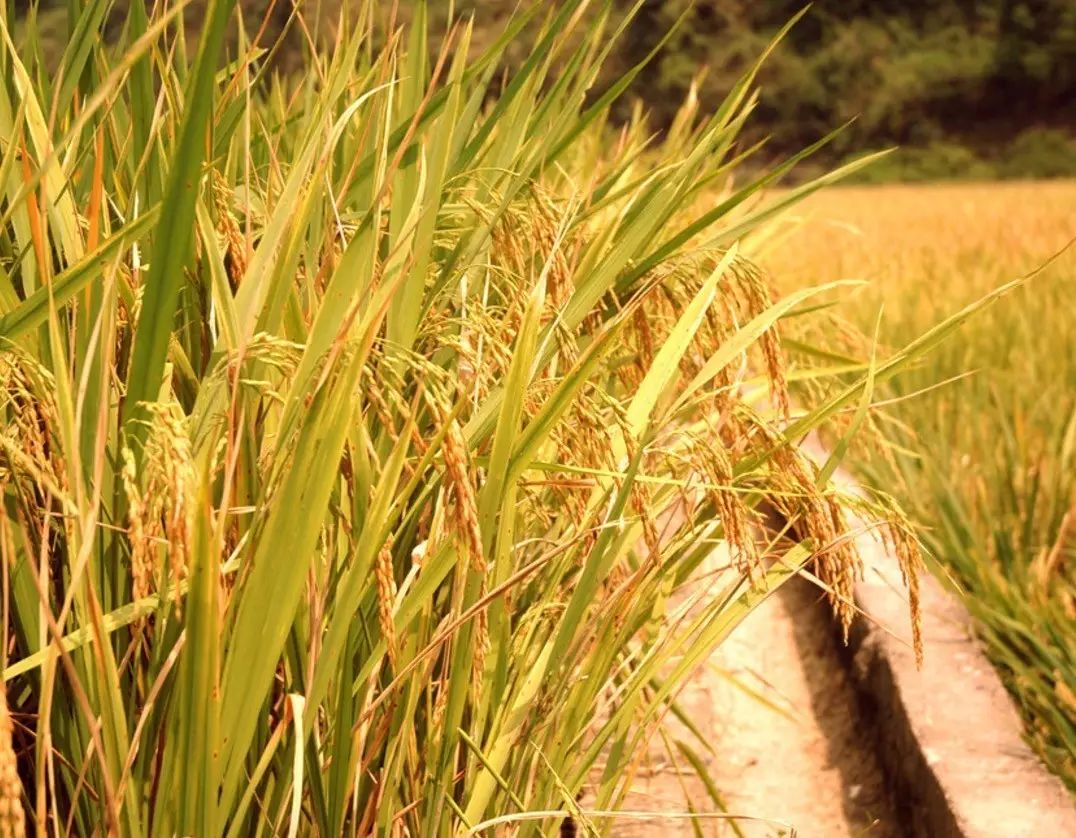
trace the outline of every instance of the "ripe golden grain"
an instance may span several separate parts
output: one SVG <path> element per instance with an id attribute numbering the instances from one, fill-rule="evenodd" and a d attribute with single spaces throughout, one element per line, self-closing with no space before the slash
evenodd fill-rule
<path id="1" fill-rule="evenodd" d="M 386 644 L 386 652 L 392 668 L 396 669 L 397 653 L 397 642 L 394 621 L 394 611 L 397 589 L 394 574 L 391 543 L 387 543 L 379 550 L 375 564 L 375 572 L 377 595 L 378 618 L 381 632 Z"/>
<path id="2" fill-rule="evenodd" d="M 17 759 L 13 746 L 13 725 L 7 702 L 6 684 L 0 687 L 0 838 L 22 838 L 25 834 L 25 815 L 22 804 L 22 785 L 18 775 Z"/>

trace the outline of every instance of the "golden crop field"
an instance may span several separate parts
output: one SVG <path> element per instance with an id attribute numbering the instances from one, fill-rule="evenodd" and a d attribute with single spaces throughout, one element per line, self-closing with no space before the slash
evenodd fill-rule
<path id="1" fill-rule="evenodd" d="M 728 809 L 711 767 L 731 764 L 723 743 L 684 712 L 679 695 L 748 618 L 808 577 L 849 638 L 863 527 L 883 534 L 905 580 L 915 654 L 922 655 L 917 579 L 932 554 L 959 584 L 1048 764 L 1074 784 L 1076 682 L 1071 512 L 1076 475 L 1076 366 L 1070 334 L 1071 255 L 965 323 L 954 312 L 1042 262 L 1070 238 L 1073 185 L 842 190 L 805 199 L 878 161 L 872 154 L 803 183 L 822 141 L 780 163 L 754 160 L 759 67 L 751 63 L 719 102 L 688 95 L 660 132 L 626 96 L 661 50 L 657 44 L 618 70 L 613 49 L 642 3 L 532 2 L 488 41 L 469 15 L 444 21 L 435 4 L 415 3 L 401 21 L 373 0 L 340 3 L 338 25 L 324 29 L 295 9 L 295 55 L 277 62 L 288 28 L 246 32 L 232 0 L 207 0 L 188 39 L 179 3 L 134 4 L 111 35 L 107 0 L 68 3 L 62 54 L 52 55 L 49 21 L 0 11 L 0 459 L 0 835 L 511 835 L 604 834 L 653 812 L 624 810 L 652 743 L 697 776 L 705 792 L 657 815 L 699 833 L 701 821 L 787 821 Z M 840 447 L 820 466 L 799 445 L 812 434 L 849 439 L 862 426 L 885 445 Z M 833 821 L 865 785 L 858 772 L 830 783 Z M 853 494 L 831 478 L 841 458 L 881 491 Z M 860 354 L 884 301 L 877 366 Z M 789 634 L 777 668 L 799 668 L 797 638 Z M 759 62 L 776 48 L 791 22 L 758 45 Z M 777 774 L 754 801 L 783 796 Z M 681 722 L 687 740 L 667 738 L 667 720 Z M 793 169 L 801 186 L 771 193 Z"/>
<path id="2" fill-rule="evenodd" d="M 1066 247 L 1076 234 L 1076 182 L 849 186 L 818 193 L 798 209 L 782 236 L 767 243 L 765 261 L 776 282 L 786 289 L 842 278 L 861 278 L 869 283 L 839 306 L 839 313 L 868 335 L 877 327 L 880 344 L 903 345 L 925 329 L 1006 282 L 1047 265 L 1022 286 L 970 320 L 916 368 L 895 379 L 882 399 L 915 395 L 880 408 L 877 419 L 894 441 L 888 452 L 861 450 L 858 465 L 878 486 L 894 493 L 921 524 L 924 543 L 964 591 L 987 647 L 1030 722 L 1029 737 L 1045 760 L 1073 786 L 1076 782 L 1076 340 L 1071 304 L 1076 286 L 1076 250 Z"/>
<path id="3" fill-rule="evenodd" d="M 309 45 L 303 77 L 274 77 L 254 47 L 219 73 L 233 3 L 210 0 L 196 44 L 171 25 L 177 9 L 131 7 L 130 23 L 112 45 L 95 36 L 105 4 L 89 4 L 53 74 L 31 18 L 14 40 L 0 16 L 0 64 L 16 83 L 0 87 L 0 139 L 0 221 L 0 550 L 5 631 L 0 717 L 0 832 L 147 835 L 346 834 L 466 835 L 522 822 L 521 835 L 556 832 L 597 772 L 592 804 L 603 819 L 621 807 L 642 748 L 673 709 L 680 686 L 769 593 L 805 568 L 821 579 L 845 624 L 859 556 L 847 533 L 843 497 L 782 432 L 783 415 L 759 415 L 732 382 L 759 359 L 775 406 L 789 405 L 774 324 L 821 292 L 805 290 L 776 301 L 735 245 L 798 196 L 736 216 L 775 175 L 741 185 L 722 206 L 691 214 L 689 204 L 730 167 L 753 101 L 750 76 L 712 113 L 690 100 L 660 143 L 641 119 L 608 131 L 616 91 L 588 104 L 614 22 L 569 0 L 537 25 L 531 57 L 515 68 L 504 54 L 528 18 L 472 57 L 470 24 L 456 26 L 434 52 L 423 8 L 400 36 L 382 41 L 372 3 L 358 4 L 330 50 Z M 692 587 L 717 544 L 730 547 L 726 578 L 686 615 L 671 604 Z M 905 515 L 878 505 L 910 579 L 920 559 Z M 796 535 L 776 540 L 756 533 L 760 499 L 770 497 Z M 801 435 L 824 425 L 866 381 L 797 424 Z"/>
<path id="4" fill-rule="evenodd" d="M 869 299 L 887 301 L 887 321 L 910 310 L 908 303 L 919 302 L 922 316 L 948 311 L 1037 266 L 1064 248 L 1076 235 L 1076 181 L 1061 180 L 1036 182 L 994 182 L 959 184 L 902 184 L 840 187 L 818 192 L 797 208 L 794 222 L 798 228 L 786 240 L 789 246 L 769 249 L 765 261 L 781 286 L 812 284 L 833 278 L 856 277 L 871 281 Z M 1059 276 L 1067 263 L 1070 278 L 1076 254 L 1065 254 L 1050 275 Z M 927 297 L 912 297 L 910 292 L 932 291 Z"/>

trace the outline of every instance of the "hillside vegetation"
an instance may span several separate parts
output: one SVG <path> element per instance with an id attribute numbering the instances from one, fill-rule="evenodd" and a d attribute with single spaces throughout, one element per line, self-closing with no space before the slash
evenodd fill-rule
<path id="1" fill-rule="evenodd" d="M 763 67 L 759 79 L 763 94 L 743 135 L 744 142 L 768 141 L 760 159 L 772 161 L 806 146 L 850 120 L 856 120 L 802 173 L 815 173 L 864 151 L 900 145 L 901 151 L 858 175 L 863 180 L 1018 177 L 1049 177 L 1076 174 L 1076 116 L 1068 105 L 1076 98 L 1076 4 L 1066 0 L 816 0 Z M 579 14 L 594 21 L 606 5 L 621 19 L 639 7 L 595 81 L 593 96 L 656 49 L 653 59 L 612 113 L 621 122 L 630 118 L 632 97 L 644 104 L 652 128 L 668 129 L 678 106 L 694 85 L 703 111 L 715 109 L 784 25 L 809 5 L 803 0 L 610 0 L 590 3 Z M 340 6 L 354 0 L 299 0 L 302 25 L 295 23 L 288 0 L 243 0 L 239 4 L 251 35 L 264 26 L 262 43 L 278 44 L 276 67 L 290 71 L 302 70 L 303 41 L 330 28 Z M 434 46 L 444 34 L 450 10 L 475 17 L 474 50 L 490 45 L 519 4 L 516 0 L 462 0 L 432 4 L 429 14 Z M 43 0 L 40 15 L 46 35 L 45 50 L 58 54 L 66 40 L 66 6 L 58 0 Z M 392 19 L 409 19 L 415 0 L 401 0 L 396 11 L 386 2 L 372 12 L 383 39 Z M 529 26 L 506 50 L 506 62 L 517 67 L 533 47 L 537 26 Z M 185 11 L 190 35 L 200 30 L 206 0 L 193 0 Z M 114 3 L 109 28 L 113 38 L 127 18 L 128 0 Z M 15 4 L 24 15 L 30 5 L 21 0 Z"/>
<path id="2" fill-rule="evenodd" d="M 808 143 L 850 119 L 858 120 L 832 145 L 831 160 L 868 149 L 898 144 L 907 150 L 873 171 L 875 177 L 1048 176 L 1076 172 L 1076 147 L 1071 138 L 1076 119 L 1069 106 L 1076 95 L 1076 5 L 1068 0 L 980 0 L 816 0 L 767 63 L 759 80 L 763 90 L 755 121 L 756 136 L 770 135 L 773 150 L 780 152 Z M 803 0 L 646 0 L 631 32 L 632 54 L 642 54 L 682 14 L 683 23 L 658 56 L 639 91 L 661 125 L 671 119 L 671 105 L 688 87 L 701 64 L 710 67 L 697 88 L 704 107 L 714 102 L 781 26 L 807 5 Z"/>

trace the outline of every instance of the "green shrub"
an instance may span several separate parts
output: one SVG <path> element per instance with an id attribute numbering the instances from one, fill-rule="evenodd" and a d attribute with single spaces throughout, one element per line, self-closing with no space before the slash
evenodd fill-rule
<path id="1" fill-rule="evenodd" d="M 1000 169 L 1005 176 L 1016 178 L 1037 178 L 1070 177 L 1076 175 L 1076 140 L 1066 132 L 1054 129 L 1028 129 L 1019 135 L 1004 151 Z"/>
<path id="2" fill-rule="evenodd" d="M 971 149 L 953 142 L 935 142 L 924 148 L 897 148 L 893 152 L 857 173 L 856 180 L 862 183 L 921 182 L 951 180 L 988 180 L 996 177 L 996 170 L 992 164 L 982 159 Z"/>

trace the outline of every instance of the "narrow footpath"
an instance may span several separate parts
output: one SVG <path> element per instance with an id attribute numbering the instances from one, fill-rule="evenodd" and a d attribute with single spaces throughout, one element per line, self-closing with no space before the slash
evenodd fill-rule
<path id="1" fill-rule="evenodd" d="M 884 782 L 867 721 L 861 717 L 853 688 L 840 659 L 830 613 L 815 587 L 805 580 L 793 579 L 747 618 L 681 693 L 680 706 L 714 746 L 707 767 L 724 797 L 729 812 L 759 819 L 734 822 L 741 834 L 750 838 L 796 834 L 802 838 L 898 838 L 904 834 Z M 636 811 L 683 812 L 687 796 L 700 811 L 714 808 L 703 786 L 690 770 L 677 773 L 660 741 L 655 742 L 623 808 Z M 621 821 L 611 830 L 614 836 L 698 836 L 691 820 L 655 818 Z M 736 836 L 731 822 L 704 819 L 697 824 L 704 836 Z M 668 722 L 673 734 L 690 741 L 691 736 L 674 721 Z"/>

